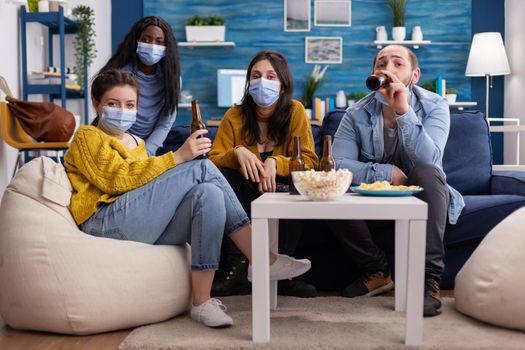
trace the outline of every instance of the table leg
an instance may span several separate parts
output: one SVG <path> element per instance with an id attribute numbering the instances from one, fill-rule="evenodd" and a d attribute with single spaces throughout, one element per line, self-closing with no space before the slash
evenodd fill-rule
<path id="1" fill-rule="evenodd" d="M 420 345 L 423 341 L 423 310 L 424 288 L 425 257 L 426 247 L 426 220 L 411 220 L 409 224 L 409 234 L 407 284 L 407 301 L 406 314 L 405 345 Z"/>
<path id="2" fill-rule="evenodd" d="M 251 263 L 252 267 L 252 338 L 254 342 L 270 342 L 270 299 L 269 276 L 269 259 L 268 220 L 264 219 L 252 219 L 252 259 Z"/>
<path id="3" fill-rule="evenodd" d="M 268 222 L 269 233 L 270 247 L 270 252 L 278 253 L 279 234 L 278 230 L 279 226 L 279 219 L 269 219 Z M 277 293 L 278 281 L 270 281 L 270 308 L 274 311 L 277 307 Z"/>
<path id="4" fill-rule="evenodd" d="M 396 220 L 395 225 L 395 311 L 406 311 L 406 288 L 408 256 L 408 240 L 409 224 L 408 220 Z"/>

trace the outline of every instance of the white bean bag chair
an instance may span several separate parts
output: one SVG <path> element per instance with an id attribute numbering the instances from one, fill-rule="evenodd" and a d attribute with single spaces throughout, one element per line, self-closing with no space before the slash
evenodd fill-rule
<path id="1" fill-rule="evenodd" d="M 94 237 L 81 232 L 76 225 L 68 209 L 72 189 L 63 166 L 46 157 L 41 157 L 33 160 L 20 169 L 5 191 L 0 206 L 0 315 L 9 326 L 18 329 L 36 330 L 70 334 L 91 334 L 133 327 L 165 320 L 188 310 L 190 299 L 190 271 L 188 246 L 157 246 L 128 241 Z"/>
<path id="2" fill-rule="evenodd" d="M 465 314 L 488 323 L 511 328 L 525 330 L 525 299 L 524 295 L 525 287 L 525 208 L 521 208 L 510 215 L 489 232 L 457 275 L 455 282 L 455 297 L 457 310 Z"/>

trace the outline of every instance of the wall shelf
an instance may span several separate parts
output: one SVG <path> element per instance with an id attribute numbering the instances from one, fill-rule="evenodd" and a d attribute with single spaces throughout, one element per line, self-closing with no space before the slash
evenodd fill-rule
<path id="1" fill-rule="evenodd" d="M 66 74 L 62 74 L 57 77 L 60 84 L 31 84 L 30 80 L 28 76 L 27 23 L 38 23 L 48 28 L 48 47 L 47 51 L 48 59 L 47 65 L 53 66 L 54 59 L 53 54 L 53 35 L 59 36 L 59 44 L 60 72 L 66 72 L 65 55 L 65 35 L 70 34 L 74 34 L 79 30 L 76 22 L 64 16 L 64 10 L 61 5 L 58 12 L 27 12 L 26 7 L 21 5 L 20 13 L 22 77 L 22 98 L 27 101 L 30 94 L 48 95 L 50 100 L 60 99 L 62 108 L 67 108 L 67 99 L 83 99 L 84 122 L 88 123 L 88 102 L 87 97 L 84 92 L 87 91 L 87 79 L 84 80 L 84 85 L 80 90 L 67 88 L 68 83 L 66 78 Z M 84 73 L 87 77 L 87 72 Z"/>
<path id="2" fill-rule="evenodd" d="M 191 108 L 192 106 L 192 104 L 190 103 L 179 103 L 178 106 L 178 108 Z"/>
<path id="3" fill-rule="evenodd" d="M 417 49 L 421 46 L 431 45 L 431 40 L 426 40 L 418 41 L 408 40 L 398 41 L 392 40 L 380 41 L 376 40 L 372 43 L 379 49 L 380 49 L 384 46 L 389 45 L 400 45 L 411 46 L 415 49 Z"/>
<path id="4" fill-rule="evenodd" d="M 185 47 L 234 47 L 236 46 L 235 42 L 227 41 L 224 41 L 220 42 L 178 42 L 178 46 Z"/>
<path id="5" fill-rule="evenodd" d="M 452 108 L 458 108 L 458 110 L 462 110 L 466 107 L 472 107 L 477 106 L 477 102 L 455 102 L 453 103 L 449 103 L 449 107 Z"/>

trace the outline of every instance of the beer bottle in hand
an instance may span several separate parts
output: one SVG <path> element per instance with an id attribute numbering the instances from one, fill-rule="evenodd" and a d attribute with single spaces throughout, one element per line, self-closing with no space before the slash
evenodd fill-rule
<path id="1" fill-rule="evenodd" d="M 293 182 L 292 173 L 294 171 L 305 171 L 305 164 L 303 159 L 301 155 L 301 147 L 300 136 L 293 136 L 293 145 L 292 156 L 289 161 L 289 194 L 300 194 L 295 187 Z"/>
<path id="2" fill-rule="evenodd" d="M 323 154 L 321 159 L 320 160 L 318 168 L 319 171 L 327 171 L 335 170 L 335 162 L 332 153 L 332 149 L 331 136 L 326 134 L 323 138 Z"/>
<path id="3" fill-rule="evenodd" d="M 192 120 L 190 126 L 190 134 L 192 134 L 196 131 L 202 129 L 206 129 L 206 126 L 203 121 L 202 118 L 199 105 L 197 100 L 192 100 Z M 205 159 L 207 158 L 207 154 L 203 154 L 203 155 L 198 156 L 194 159 Z"/>

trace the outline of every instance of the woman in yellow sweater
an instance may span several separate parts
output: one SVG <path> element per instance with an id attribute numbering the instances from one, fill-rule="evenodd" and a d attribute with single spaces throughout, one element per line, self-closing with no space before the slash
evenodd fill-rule
<path id="1" fill-rule="evenodd" d="M 292 150 L 293 136 L 301 136 L 301 152 L 307 169 L 316 168 L 318 160 L 310 125 L 303 105 L 298 101 L 293 99 L 293 79 L 286 58 L 280 53 L 273 51 L 261 51 L 251 61 L 247 70 L 247 83 L 241 104 L 230 108 L 224 116 L 209 154 L 209 159 L 219 168 L 234 190 L 246 212 L 250 215 L 251 202 L 265 192 L 273 192 L 287 189 L 289 170 L 288 165 Z M 226 239 L 223 243 L 223 260 L 212 291 L 215 295 L 245 294 L 249 288 L 246 278 L 247 266 L 245 256 Z M 296 281 L 284 281 L 279 283 L 279 294 L 309 297 L 316 295 L 315 287 Z M 287 233 L 279 236 L 284 238 L 279 247 L 288 253 L 293 253 L 299 239 L 301 229 L 299 223 L 295 221 L 292 226 L 289 221 Z"/>
<path id="2" fill-rule="evenodd" d="M 215 166 L 208 160 L 192 160 L 197 156 L 210 151 L 211 141 L 205 137 L 207 130 L 199 130 L 192 134 L 176 152 L 170 152 L 158 157 L 148 157 L 144 141 L 126 132 L 135 122 L 139 87 L 137 80 L 132 74 L 121 70 L 109 70 L 97 75 L 92 84 L 91 94 L 97 115 L 93 126 L 80 126 L 65 157 L 65 167 L 73 188 L 71 211 L 76 222 L 84 232 L 97 236 L 156 244 L 181 245 L 191 241 L 192 251 L 192 289 L 193 301 L 190 314 L 193 319 L 210 327 L 229 326 L 234 322 L 225 312 L 226 308 L 218 299 L 210 298 L 210 291 L 215 271 L 219 265 L 221 241 L 225 232 L 246 256 L 251 257 L 251 229 L 248 217 L 227 182 Z M 289 278 L 306 272 L 310 266 L 309 260 L 297 260 L 287 256 L 270 254 L 270 278 L 275 280 Z"/>

